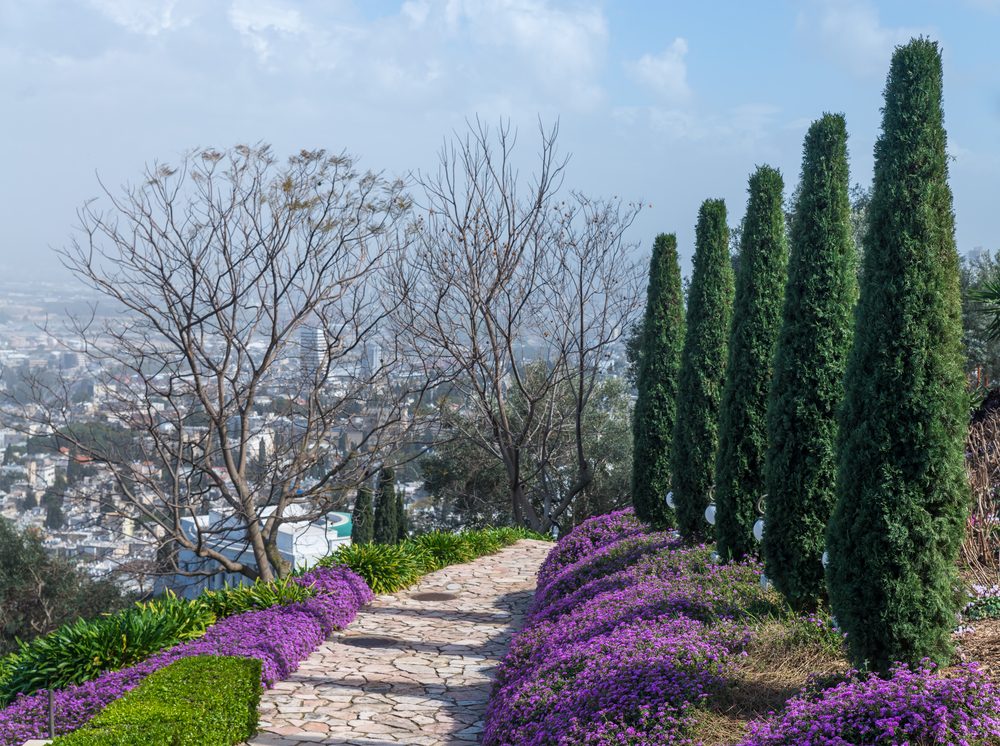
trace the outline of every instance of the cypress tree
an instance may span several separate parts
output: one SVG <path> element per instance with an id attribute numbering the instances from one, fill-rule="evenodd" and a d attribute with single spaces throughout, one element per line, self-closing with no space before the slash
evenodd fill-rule
<path id="1" fill-rule="evenodd" d="M 886 83 L 882 130 L 875 147 L 874 180 L 854 338 L 845 376 L 845 393 L 839 421 L 837 501 L 827 531 L 827 581 L 832 609 L 847 637 L 854 664 L 885 672 L 894 661 L 914 663 L 925 657 L 944 663 L 951 654 L 950 636 L 957 609 L 955 566 L 969 502 L 964 466 L 964 447 L 968 417 L 962 363 L 959 275 L 942 109 L 942 67 L 937 43 L 919 38 L 895 49 Z"/>
<path id="2" fill-rule="evenodd" d="M 386 466 L 380 471 L 375 507 L 374 530 L 374 542 L 380 544 L 397 544 L 399 539 L 398 521 L 398 509 L 394 486 L 394 470 Z"/>
<path id="3" fill-rule="evenodd" d="M 767 404 L 774 350 L 779 329 L 787 272 L 787 245 L 782 201 L 783 181 L 779 171 L 768 166 L 760 166 L 749 180 L 749 200 L 742 226 L 740 255 L 719 428 L 719 447 L 716 469 L 716 532 L 719 554 L 725 560 L 738 559 L 754 551 L 756 546 L 751 529 L 757 517 L 756 506 L 764 491 L 763 468 L 767 445 Z"/>
<path id="4" fill-rule="evenodd" d="M 397 539 L 400 543 L 408 538 L 408 530 L 409 526 L 408 519 L 405 508 L 404 493 L 403 489 L 397 490 L 393 487 L 395 494 L 397 535 Z"/>
<path id="5" fill-rule="evenodd" d="M 374 513 L 372 491 L 368 486 L 362 485 L 357 491 L 352 517 L 352 529 L 351 536 L 353 544 L 371 544 L 374 537 Z"/>
<path id="6" fill-rule="evenodd" d="M 631 491 L 636 514 L 642 520 L 662 522 L 669 516 L 664 497 L 670 485 L 670 451 L 676 405 L 677 381 L 684 327 L 683 302 L 676 238 L 674 234 L 660 234 L 655 238 L 650 266 L 646 308 L 643 322 L 640 364 L 637 380 L 637 398 L 633 414 L 633 435 L 634 449 Z"/>
<path id="7" fill-rule="evenodd" d="M 687 541 L 705 540 L 710 529 L 703 516 L 713 483 L 718 442 L 718 418 L 725 377 L 726 352 L 733 305 L 734 277 L 729 252 L 729 233 L 725 203 L 720 199 L 708 199 L 701 204 L 696 229 L 696 244 L 691 281 L 688 293 L 686 330 L 678 382 L 677 408 L 672 441 L 671 465 L 673 490 L 679 529 Z"/>
<path id="8" fill-rule="evenodd" d="M 811 125 L 805 138 L 801 178 L 790 235 L 790 254 L 782 323 L 776 347 L 767 416 L 768 448 L 765 461 L 766 525 L 762 549 L 768 576 L 794 609 L 812 610 L 825 594 L 825 581 L 821 559 L 825 543 L 825 531 L 835 500 L 837 410 L 842 399 L 844 370 L 852 334 L 854 306 L 857 298 L 856 253 L 851 232 L 846 126 L 843 115 L 827 114 Z"/>

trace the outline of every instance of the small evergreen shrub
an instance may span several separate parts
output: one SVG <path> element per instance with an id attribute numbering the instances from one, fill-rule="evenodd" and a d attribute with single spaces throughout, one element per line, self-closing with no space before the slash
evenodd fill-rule
<path id="1" fill-rule="evenodd" d="M 462 537 L 472 553 L 474 557 L 478 557 L 492 554 L 513 542 L 504 541 L 493 529 L 483 529 L 479 530 L 463 532 Z"/>
<path id="2" fill-rule="evenodd" d="M 216 590 L 205 590 L 199 596 L 197 601 L 210 609 L 217 618 L 222 618 L 254 609 L 264 609 L 272 606 L 303 601 L 312 596 L 313 591 L 296 582 L 293 576 L 271 582 L 258 581 L 252 584 L 229 586 Z"/>
<path id="3" fill-rule="evenodd" d="M 427 554 L 429 559 L 428 565 L 430 570 L 436 570 L 452 564 L 457 564 L 470 561 L 480 555 L 474 551 L 469 538 L 473 532 L 466 534 L 457 534 L 444 531 L 433 531 L 419 536 L 412 540 L 412 544 L 417 550 L 421 550 Z"/>
<path id="4" fill-rule="evenodd" d="M 75 732 L 55 739 L 56 746 L 147 746 L 154 743 L 166 746 L 193 746 L 205 744 L 227 746 L 245 741 L 256 732 L 258 718 L 258 705 L 261 693 L 261 662 L 255 659 L 223 656 L 200 656 L 179 660 L 152 674 L 125 696 L 113 702 L 90 722 Z"/>
<path id="5" fill-rule="evenodd" d="M 321 560 L 319 564 L 324 566 L 345 565 L 363 578 L 375 594 L 391 593 L 413 584 L 426 570 L 427 559 L 405 544 L 375 544 L 364 545 L 346 545 L 339 548 L 336 552 Z"/>

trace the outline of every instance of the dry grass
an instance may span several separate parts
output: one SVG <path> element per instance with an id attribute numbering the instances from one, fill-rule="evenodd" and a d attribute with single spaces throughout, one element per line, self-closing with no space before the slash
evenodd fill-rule
<path id="1" fill-rule="evenodd" d="M 966 626 L 971 627 L 972 631 L 956 636 L 958 657 L 960 661 L 976 661 L 980 663 L 983 669 L 996 681 L 1000 682 L 1000 619 L 989 619 L 975 622 L 967 622 Z"/>
<path id="2" fill-rule="evenodd" d="M 707 709 L 700 709 L 693 714 L 696 721 L 693 737 L 708 746 L 727 746 L 737 743 L 745 737 L 748 723 L 782 709 L 787 701 L 810 683 L 819 680 L 837 681 L 849 670 L 850 665 L 846 657 L 821 642 L 804 638 L 787 622 L 769 620 L 757 626 L 745 657 L 730 677 L 730 685 L 708 703 Z M 978 661 L 991 676 L 1000 680 L 1000 620 L 985 620 L 969 624 L 972 630 L 956 637 L 959 661 Z"/>
<path id="3" fill-rule="evenodd" d="M 730 677 L 731 685 L 710 702 L 707 710 L 696 713 L 695 738 L 708 746 L 737 743 L 745 734 L 748 723 L 783 708 L 786 701 L 817 677 L 835 677 L 846 672 L 850 667 L 845 657 L 830 650 L 828 646 L 801 637 L 792 626 L 778 621 L 766 621 L 757 626 L 745 657 Z"/>

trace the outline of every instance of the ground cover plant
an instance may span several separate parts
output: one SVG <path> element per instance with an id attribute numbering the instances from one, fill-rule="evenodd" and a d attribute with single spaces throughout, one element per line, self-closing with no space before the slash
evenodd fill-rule
<path id="1" fill-rule="evenodd" d="M 827 613 L 798 614 L 776 592 L 760 583 L 761 563 L 752 559 L 720 566 L 708 545 L 684 545 L 674 533 L 655 531 L 637 522 L 628 510 L 586 521 L 554 547 L 539 573 L 539 587 L 522 631 L 515 636 L 498 672 L 487 715 L 483 743 L 487 746 L 570 744 L 740 744 L 744 746 L 776 746 L 780 744 L 1000 744 L 1000 691 L 975 664 L 963 664 L 942 672 L 928 662 L 912 667 L 899 666 L 883 676 L 855 672 L 846 661 L 844 639 Z"/>

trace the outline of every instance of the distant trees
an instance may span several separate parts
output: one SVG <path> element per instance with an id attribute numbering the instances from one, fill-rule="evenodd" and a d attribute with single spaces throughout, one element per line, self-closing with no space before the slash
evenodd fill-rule
<path id="1" fill-rule="evenodd" d="M 803 164 L 791 228 L 788 279 L 780 331 L 776 347 L 767 418 L 768 448 L 765 463 L 766 521 L 762 550 L 768 577 L 796 610 L 810 610 L 826 595 L 822 556 L 825 545 L 825 530 L 835 500 L 836 456 L 836 416 L 843 393 L 843 375 L 853 328 L 853 312 L 857 297 L 856 253 L 852 239 L 846 125 L 842 115 L 827 114 L 809 127 L 803 148 Z"/>
<path id="2" fill-rule="evenodd" d="M 704 514 L 714 483 L 718 436 L 718 419 L 724 383 L 734 287 L 734 278 L 728 250 L 729 236 L 724 200 L 712 199 L 703 202 L 699 210 L 692 278 L 688 296 L 685 336 L 678 379 L 678 389 L 671 458 L 672 483 L 679 529 L 688 541 L 699 541 L 708 537 Z"/>
<path id="3" fill-rule="evenodd" d="M 78 618 L 90 618 L 122 609 L 129 603 L 111 580 L 92 580 L 85 571 L 77 569 L 70 562 L 49 556 L 42 545 L 40 536 L 32 531 L 21 533 L 6 519 L 0 518 L 0 656 L 16 649 L 18 640 L 28 641 Z"/>
<path id="4" fill-rule="evenodd" d="M 363 484 L 357 488 L 352 514 L 352 526 L 351 539 L 353 544 L 368 544 L 373 542 L 374 536 L 374 511 L 372 491 L 367 485 Z"/>
<path id="5" fill-rule="evenodd" d="M 742 224 L 741 247 L 726 370 L 726 379 L 720 412 L 719 441 L 715 481 L 716 525 L 719 553 L 725 560 L 738 559 L 756 550 L 752 527 L 757 517 L 756 508 L 764 492 L 763 468 L 767 444 L 767 402 L 775 343 L 777 339 L 787 275 L 787 250 L 782 202 L 783 180 L 778 170 L 762 165 L 750 176 L 748 207 Z"/>
<path id="6" fill-rule="evenodd" d="M 675 417 L 680 354 L 684 339 L 684 311 L 676 237 L 672 234 L 659 234 L 655 239 L 650 264 L 646 306 L 642 329 L 640 363 L 636 384 L 637 396 L 633 416 L 634 457 L 631 490 L 636 515 L 642 520 L 663 522 L 669 513 L 663 497 L 670 486 L 670 453 Z"/>
<path id="7" fill-rule="evenodd" d="M 80 212 L 81 234 L 61 255 L 64 263 L 108 304 L 91 318 L 75 318 L 57 337 L 78 339 L 101 372 L 102 403 L 110 420 L 131 435 L 125 449 L 112 438 L 91 438 L 70 421 L 74 382 L 35 377 L 5 393 L 5 415 L 25 429 L 42 428 L 97 467 L 108 470 L 120 496 L 114 509 L 139 527 L 136 535 L 196 554 L 204 563 L 197 573 L 223 571 L 266 580 L 291 572 L 277 548 L 281 525 L 314 521 L 334 508 L 414 432 L 416 412 L 437 375 L 400 342 L 395 313 L 404 300 L 386 279 L 411 240 L 411 204 L 400 183 L 358 171 L 351 157 L 305 150 L 281 164 L 267 146 L 240 146 L 227 151 L 204 149 L 190 153 L 175 167 L 155 163 L 138 183 L 86 204 Z M 264 391 L 276 385 L 295 410 L 278 420 L 258 408 Z M 220 525 L 187 520 L 210 504 L 228 516 Z M 336 449 L 341 429 L 350 421 L 360 436 L 346 453 Z M 270 445 L 266 468 L 253 467 L 263 438 Z M 355 362 L 373 346 L 381 348 L 375 367 Z M 220 545 L 244 541 L 244 554 L 222 551 Z"/>
<path id="8" fill-rule="evenodd" d="M 399 520 L 399 508 L 395 490 L 395 476 L 393 468 L 385 467 L 379 473 L 374 514 L 374 531 L 373 542 L 379 544 L 398 544 L 400 531 Z"/>
<path id="9" fill-rule="evenodd" d="M 955 566 L 969 499 L 963 460 L 968 413 L 962 364 L 959 264 L 955 247 L 951 192 L 947 180 L 946 134 L 943 127 L 941 58 L 936 43 L 920 38 L 895 49 L 885 90 L 882 131 L 875 148 L 875 172 L 853 346 L 847 364 L 844 405 L 840 416 L 836 506 L 826 534 L 829 557 L 827 576 L 832 610 L 845 633 L 853 662 L 884 672 L 895 661 L 914 663 L 925 657 L 944 662 L 949 656 L 957 603 Z"/>
<path id="10" fill-rule="evenodd" d="M 438 509 L 437 513 L 428 524 L 449 528 L 464 526 L 503 525 L 512 522 L 510 503 L 502 465 L 476 443 L 464 437 L 463 433 L 483 426 L 465 421 L 469 415 L 454 413 L 443 418 L 445 437 L 419 462 L 425 487 Z M 588 486 L 573 498 L 570 509 L 559 520 L 563 533 L 585 518 L 623 507 L 629 503 L 632 453 L 631 402 L 624 380 L 609 378 L 598 382 L 583 412 L 582 431 L 593 477 Z M 537 434 L 526 446 L 522 466 L 525 477 L 525 495 L 539 514 L 543 514 L 546 502 L 560 504 L 576 483 L 575 399 L 565 382 L 548 413 L 548 429 Z M 515 400 L 511 404 L 515 419 L 524 404 Z"/>
<path id="11" fill-rule="evenodd" d="M 965 350 L 965 370 L 971 381 L 983 386 L 1000 381 L 1000 325 L 997 321 L 1000 309 L 1000 252 L 983 251 L 960 258 L 960 282 L 962 303 L 963 339 Z"/>

